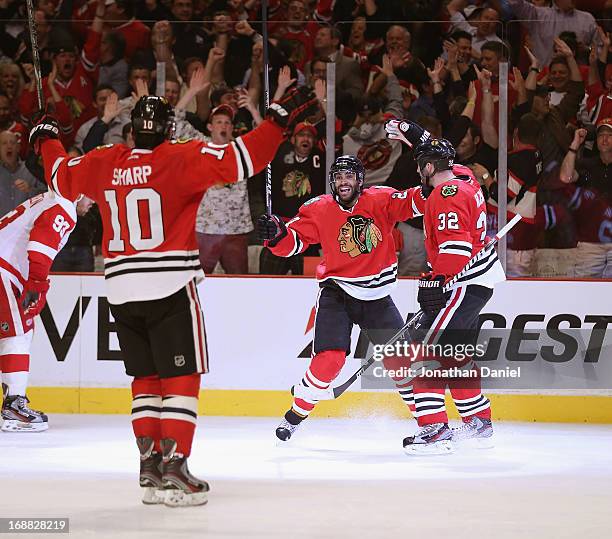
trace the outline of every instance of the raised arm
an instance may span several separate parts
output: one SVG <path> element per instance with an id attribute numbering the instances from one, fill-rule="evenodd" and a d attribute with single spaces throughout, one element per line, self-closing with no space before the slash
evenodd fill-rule
<path id="1" fill-rule="evenodd" d="M 497 148 L 499 144 L 499 138 L 494 119 L 494 104 L 493 95 L 491 89 L 491 85 L 492 73 L 486 70 L 477 71 L 479 80 L 481 84 L 482 93 L 481 108 L 481 131 L 483 141 L 492 148 Z"/>
<path id="2" fill-rule="evenodd" d="M 573 183 L 577 181 L 578 177 L 575 167 L 577 155 L 585 140 L 587 133 L 587 129 L 577 129 L 574 133 L 573 141 L 570 145 L 567 153 L 562 163 L 559 175 L 560 175 L 560 180 L 565 183 Z"/>

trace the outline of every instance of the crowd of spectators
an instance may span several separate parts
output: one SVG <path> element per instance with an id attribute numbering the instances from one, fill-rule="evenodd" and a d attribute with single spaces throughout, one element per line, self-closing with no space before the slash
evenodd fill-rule
<path id="1" fill-rule="evenodd" d="M 500 65 L 509 61 L 508 106 L 508 217 L 519 212 L 525 218 L 508 237 L 508 275 L 517 276 L 612 277 L 612 209 L 609 171 L 612 160 L 612 66 L 609 62 L 612 0 L 269 0 L 269 75 L 271 96 L 279 96 L 293 85 L 314 87 L 321 110 L 294 129 L 272 163 L 273 211 L 289 220 L 303 202 L 326 191 L 325 152 L 327 143 L 337 152 L 359 156 L 366 168 L 366 184 L 406 188 L 420 183 L 410 149 L 384 137 L 384 121 L 391 117 L 405 117 L 419 123 L 436 136 L 448 138 L 457 148 L 457 161 L 468 166 L 483 187 L 489 207 L 488 228 L 493 234 L 497 228 Z M 34 0 L 45 100 L 60 125 L 62 142 L 75 157 L 104 144 L 122 143 L 133 147 L 129 118 L 137 97 L 148 94 L 164 95 L 176 110 L 176 137 L 192 137 L 223 145 L 262 122 L 264 66 L 260 0 Z M 26 133 L 38 107 L 24 1 L 0 0 L 0 216 L 43 189 L 40 165 L 28 150 Z M 279 259 L 264 249 L 254 249 L 253 221 L 264 209 L 264 175 L 249 181 L 208 190 L 202 201 L 195 228 L 204 272 L 248 273 L 249 269 L 272 274 L 303 273 L 305 256 L 318 256 L 317 245 L 293 259 Z M 53 267 L 58 271 L 91 271 L 100 252 L 100 221 L 96 205 L 87 199 L 80 201 L 78 229 Z M 417 275 L 426 268 L 422 224 L 418 218 L 398 225 L 396 237 L 400 275 Z M 326 140 L 328 65 L 335 64 L 334 140 Z"/>

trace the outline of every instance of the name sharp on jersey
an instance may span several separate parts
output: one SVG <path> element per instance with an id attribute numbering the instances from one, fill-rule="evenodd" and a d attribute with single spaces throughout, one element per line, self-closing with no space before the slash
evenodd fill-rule
<path id="1" fill-rule="evenodd" d="M 136 166 L 128 168 L 115 168 L 113 171 L 113 175 L 112 186 L 128 186 L 148 183 L 148 179 L 152 172 L 152 167 L 148 165 Z"/>

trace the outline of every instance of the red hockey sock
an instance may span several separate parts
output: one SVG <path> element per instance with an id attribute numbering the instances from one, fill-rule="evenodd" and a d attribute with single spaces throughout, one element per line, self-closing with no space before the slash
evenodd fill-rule
<path id="1" fill-rule="evenodd" d="M 186 458 L 190 453 L 197 420 L 199 391 L 201 374 L 187 375 L 161 379 L 161 384 L 163 400 L 161 415 L 161 429 L 162 439 L 170 438 L 176 441 L 177 445 L 176 452 L 183 454 Z"/>
<path id="2" fill-rule="evenodd" d="M 455 405 L 463 421 L 467 422 L 474 416 L 484 419 L 491 419 L 491 414 L 490 401 L 481 392 L 479 382 L 478 387 L 468 388 L 455 388 L 451 386 L 450 390 Z"/>
<path id="3" fill-rule="evenodd" d="M 2 380 L 7 386 L 9 395 L 18 395 L 25 396 L 26 392 L 29 372 L 29 354 L 7 354 L 0 356 L 0 370 L 3 373 Z"/>
<path id="4" fill-rule="evenodd" d="M 346 354 L 344 350 L 328 350 L 316 354 L 312 359 L 310 365 L 303 378 L 302 384 L 308 387 L 312 387 L 318 389 L 327 389 L 332 381 L 338 374 L 342 368 L 345 362 Z M 292 408 L 298 415 L 306 417 L 314 408 L 318 401 L 295 398 L 293 404 Z"/>
<path id="5" fill-rule="evenodd" d="M 162 403 L 161 382 L 158 376 L 152 376 L 135 378 L 132 383 L 132 426 L 136 438 L 147 436 L 152 438 L 155 444 L 154 451 L 161 451 L 160 445 L 161 435 L 161 413 Z"/>

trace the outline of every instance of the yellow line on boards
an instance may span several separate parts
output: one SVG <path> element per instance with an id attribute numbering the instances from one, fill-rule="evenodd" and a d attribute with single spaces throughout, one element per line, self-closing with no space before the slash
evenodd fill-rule
<path id="1" fill-rule="evenodd" d="M 612 423 L 612 396 L 537 395 L 515 394 L 490 394 L 494 419 L 520 421 L 579 423 Z M 131 408 L 131 393 L 129 388 L 81 388 L 59 387 L 30 387 L 28 392 L 33 408 L 52 413 L 128 414 Z M 199 411 L 200 415 L 280 417 L 291 405 L 291 397 L 288 391 L 257 390 L 203 390 L 200 394 Z M 382 415 L 400 418 L 411 418 L 410 414 L 399 397 L 393 393 L 354 393 L 348 392 L 336 401 L 322 401 L 316 409 L 312 417 L 325 417 L 374 418 Z M 447 394 L 447 408 L 451 419 L 458 419 L 454 405 Z"/>

